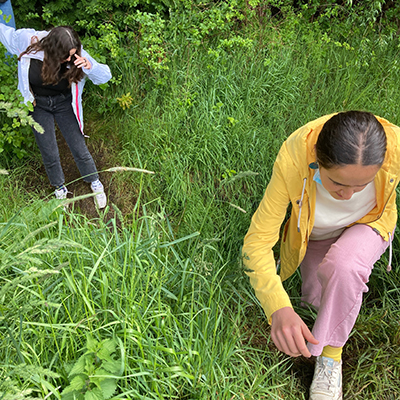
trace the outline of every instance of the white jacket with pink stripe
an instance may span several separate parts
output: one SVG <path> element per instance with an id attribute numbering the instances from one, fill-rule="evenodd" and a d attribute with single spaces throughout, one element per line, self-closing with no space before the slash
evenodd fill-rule
<path id="1" fill-rule="evenodd" d="M 96 85 L 105 83 L 110 80 L 112 76 L 109 68 L 107 65 L 99 63 L 94 59 L 82 48 L 81 51 L 81 56 L 87 58 L 91 64 L 91 69 L 82 68 L 85 76 L 80 82 L 71 84 L 72 100 L 72 106 L 83 135 L 82 91 L 87 77 Z M 36 36 L 39 40 L 48 34 L 48 31 L 37 31 L 33 29 L 15 29 L 0 23 L 0 41 L 6 48 L 9 53 L 19 56 L 31 43 L 31 39 Z M 34 97 L 30 90 L 29 81 L 29 72 L 30 62 L 31 58 L 43 60 L 44 56 L 43 52 L 28 54 L 23 55 L 18 63 L 18 87 L 24 99 L 24 104 L 34 101 Z"/>

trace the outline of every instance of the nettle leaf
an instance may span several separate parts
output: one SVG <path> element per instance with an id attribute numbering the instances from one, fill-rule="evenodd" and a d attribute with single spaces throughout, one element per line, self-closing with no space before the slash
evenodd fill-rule
<path id="1" fill-rule="evenodd" d="M 108 378 L 109 374 L 110 376 L 109 372 L 101 368 L 100 368 L 96 370 L 93 375 L 90 376 L 90 380 L 92 384 L 93 383 L 99 388 L 101 388 L 101 382 Z"/>
<path id="2" fill-rule="evenodd" d="M 103 360 L 108 360 L 110 355 L 115 352 L 116 348 L 116 341 L 112 339 L 107 339 L 101 342 L 101 344 L 100 349 L 97 354 L 98 357 Z"/>
<path id="3" fill-rule="evenodd" d="M 114 375 L 119 375 L 119 373 L 121 366 L 121 361 L 111 360 L 104 362 L 102 365 L 103 368 L 111 374 Z"/>
<path id="4" fill-rule="evenodd" d="M 83 373 L 85 370 L 87 357 L 86 355 L 82 355 L 74 365 L 68 376 L 71 376 Z"/>
<path id="5" fill-rule="evenodd" d="M 93 352 L 93 353 L 97 352 L 98 348 L 98 344 L 99 344 L 97 340 L 95 339 L 90 335 L 88 335 L 87 338 L 87 343 L 86 347 L 88 351 L 86 354 Z"/>
<path id="6" fill-rule="evenodd" d="M 110 378 L 108 379 L 103 380 L 105 381 L 100 382 L 101 389 L 105 400 L 111 398 L 117 388 L 117 384 L 115 379 Z"/>
<path id="7" fill-rule="evenodd" d="M 64 395 L 64 391 L 61 395 L 61 399 L 64 400 L 84 400 L 84 395 L 75 391 L 65 394 Z"/>
<path id="8" fill-rule="evenodd" d="M 62 393 L 64 394 L 62 395 L 75 391 L 79 391 L 83 389 L 85 387 L 86 383 L 87 376 L 85 375 L 79 375 L 77 376 L 76 376 L 71 380 L 70 385 L 65 388 Z"/>
<path id="9" fill-rule="evenodd" d="M 104 397 L 102 392 L 99 388 L 95 388 L 91 390 L 89 390 L 85 393 L 84 400 L 104 400 Z"/>

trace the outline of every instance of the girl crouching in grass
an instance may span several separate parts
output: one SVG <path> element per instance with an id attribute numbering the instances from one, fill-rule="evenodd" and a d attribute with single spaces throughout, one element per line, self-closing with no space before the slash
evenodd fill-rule
<path id="1" fill-rule="evenodd" d="M 283 144 L 275 162 L 271 178 L 262 201 L 252 219 L 251 225 L 244 240 L 243 255 L 250 281 L 271 325 L 271 337 L 279 350 L 290 356 L 317 356 L 313 381 L 310 390 L 310 400 L 342 400 L 342 350 L 356 321 L 361 305 L 363 293 L 368 291 L 367 283 L 373 267 L 391 243 L 397 219 L 396 196 L 396 187 L 399 181 L 400 163 L 400 128 L 368 112 L 350 111 L 322 117 L 307 124 L 293 133 Z M 299 266 L 302 278 L 302 303 L 313 307 L 318 311 L 312 333 L 293 308 L 282 282 L 293 274 Z M 289 201 L 292 206 L 291 215 L 283 230 L 280 254 L 280 275 L 277 274 L 272 248 L 278 240 L 281 225 L 285 217 Z"/>

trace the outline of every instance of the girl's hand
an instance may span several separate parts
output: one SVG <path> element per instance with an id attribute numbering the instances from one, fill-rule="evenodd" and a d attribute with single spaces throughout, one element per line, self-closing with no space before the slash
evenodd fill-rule
<path id="1" fill-rule="evenodd" d="M 82 57 L 75 53 L 74 55 L 76 59 L 75 59 L 74 63 L 76 67 L 80 68 L 91 69 L 91 64 L 87 58 Z"/>
<path id="2" fill-rule="evenodd" d="M 306 340 L 314 345 L 319 343 L 314 337 L 306 325 L 297 313 L 290 307 L 285 307 L 278 310 L 272 314 L 271 335 L 273 341 L 279 350 L 290 356 L 295 357 L 302 355 L 308 358 L 311 357 L 311 354 L 306 346 Z"/>

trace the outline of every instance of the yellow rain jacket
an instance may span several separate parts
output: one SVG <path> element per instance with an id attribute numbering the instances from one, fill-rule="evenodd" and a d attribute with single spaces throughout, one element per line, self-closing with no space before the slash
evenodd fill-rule
<path id="1" fill-rule="evenodd" d="M 249 230 L 244 239 L 243 260 L 252 285 L 270 323 L 272 313 L 284 307 L 292 307 L 289 297 L 283 287 L 282 282 L 291 276 L 301 263 L 305 255 L 310 234 L 314 225 L 316 194 L 316 185 L 313 180 L 314 172 L 308 165 L 316 161 L 315 146 L 319 134 L 325 122 L 335 114 L 331 114 L 310 122 L 297 130 L 284 142 L 275 161 L 271 178 L 259 207 L 253 216 Z M 368 214 L 356 222 L 369 225 L 388 242 L 397 222 L 396 187 L 399 181 L 400 165 L 400 128 L 377 116 L 377 118 L 384 128 L 387 138 L 387 150 L 384 163 L 374 179 L 377 205 Z M 280 275 L 278 275 L 272 247 L 277 243 L 281 226 L 285 218 L 289 201 L 291 205 L 291 216 L 283 228 L 280 253 Z"/>

